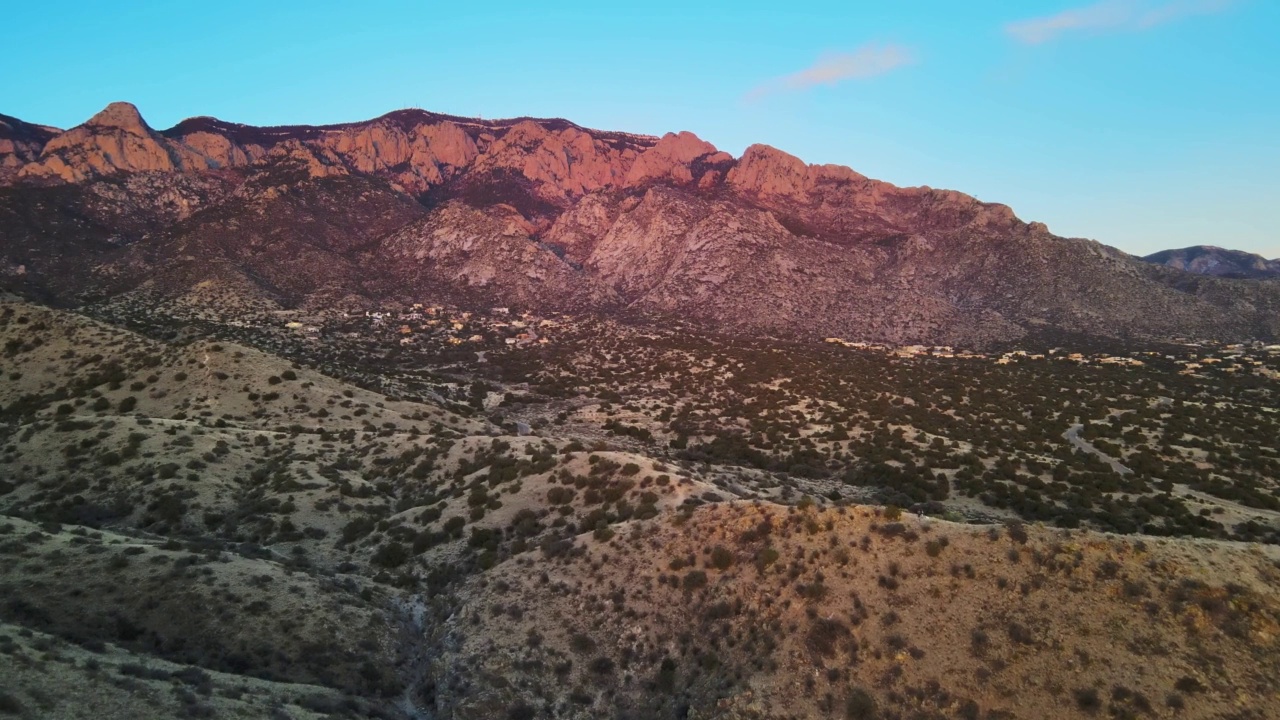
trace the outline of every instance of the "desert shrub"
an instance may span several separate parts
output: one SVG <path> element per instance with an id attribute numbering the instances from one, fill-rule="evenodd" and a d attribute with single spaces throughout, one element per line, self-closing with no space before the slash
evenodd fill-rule
<path id="1" fill-rule="evenodd" d="M 683 580 L 683 587 L 687 590 L 695 590 L 706 586 L 707 582 L 707 576 L 705 572 L 700 570 L 695 570 L 686 574 Z"/>
<path id="2" fill-rule="evenodd" d="M 551 505 L 562 505 L 571 502 L 577 493 L 571 488 L 560 486 L 554 486 L 547 491 L 547 502 Z"/>
<path id="3" fill-rule="evenodd" d="M 371 558 L 371 562 L 378 566 L 386 568 L 392 568 L 400 566 L 408 559 L 410 555 L 408 551 L 401 543 L 394 541 L 390 541 L 379 548 Z"/>
<path id="4" fill-rule="evenodd" d="M 592 638 L 582 633 L 573 633 L 569 639 L 569 645 L 572 650 L 580 654 L 587 654 L 593 652 L 596 648 L 596 643 Z"/>
<path id="5" fill-rule="evenodd" d="M 519 701 L 509 707 L 506 714 L 507 720 L 533 720 L 537 715 L 537 709 L 525 701 Z"/>
<path id="6" fill-rule="evenodd" d="M 732 604 L 727 601 L 720 601 L 709 606 L 704 613 L 705 618 L 710 621 L 720 620 L 729 618 L 734 615 L 734 609 Z"/>
<path id="7" fill-rule="evenodd" d="M 868 692 L 861 688 L 852 688 L 846 698 L 845 717 L 849 720 L 873 720 L 878 717 L 878 709 L 876 701 Z"/>
<path id="8" fill-rule="evenodd" d="M 733 565 L 735 559 L 732 551 L 722 546 L 717 546 L 712 549 L 710 557 L 710 562 L 711 566 L 719 570 L 726 570 Z"/>
<path id="9" fill-rule="evenodd" d="M 763 548 L 757 555 L 756 560 L 757 569 L 762 571 L 766 568 L 771 565 L 779 559 L 780 555 L 779 551 L 771 546 Z"/>
<path id="10" fill-rule="evenodd" d="M 669 657 L 662 660 L 656 680 L 656 684 L 659 691 L 664 692 L 670 692 L 675 689 L 676 677 L 676 663 Z"/>
<path id="11" fill-rule="evenodd" d="M 1011 641 L 1020 644 L 1029 645 L 1035 642 L 1034 634 L 1025 626 L 1016 622 L 1009 622 L 1006 628 L 1007 633 Z"/>
<path id="12" fill-rule="evenodd" d="M 1025 526 L 1020 522 L 1014 521 L 1006 524 L 1006 531 L 1012 540 L 1020 544 L 1026 544 L 1028 540 L 1028 535 Z"/>
<path id="13" fill-rule="evenodd" d="M 949 540 L 944 537 L 943 537 L 927 541 L 925 545 L 926 553 L 931 557 L 938 557 L 941 553 L 943 549 L 949 545 Z"/>
<path id="14" fill-rule="evenodd" d="M 1202 683 L 1194 677 L 1188 676 L 1183 676 L 1176 681 L 1174 687 L 1180 692 L 1190 694 L 1202 692 L 1206 689 Z"/>
<path id="15" fill-rule="evenodd" d="M 1072 696 L 1078 708 L 1083 711 L 1092 713 L 1097 711 L 1102 705 L 1101 699 L 1098 691 L 1094 688 L 1078 688 L 1072 691 Z"/>
<path id="16" fill-rule="evenodd" d="M 343 527 L 341 533 L 342 543 L 349 543 L 359 539 L 369 534 L 375 528 L 376 524 L 373 518 L 365 516 L 356 518 Z"/>
<path id="17" fill-rule="evenodd" d="M 0 714 L 5 714 L 18 716 L 24 713 L 24 706 L 17 697 L 7 690 L 0 689 Z"/>
<path id="18" fill-rule="evenodd" d="M 834 655 L 839 644 L 851 637 L 848 627 L 843 623 L 835 619 L 819 618 L 812 623 L 805 639 L 807 647 L 816 654 L 825 657 L 830 657 Z"/>

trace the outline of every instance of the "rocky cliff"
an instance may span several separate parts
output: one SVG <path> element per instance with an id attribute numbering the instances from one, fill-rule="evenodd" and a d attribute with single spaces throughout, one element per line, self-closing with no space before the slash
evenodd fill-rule
<path id="1" fill-rule="evenodd" d="M 1096 243 L 1056 237 L 1042 224 L 1021 222 L 1010 208 L 947 190 L 896 187 L 835 165 L 812 165 L 769 146 L 754 145 L 737 159 L 686 131 L 658 137 L 586 129 L 564 120 L 478 120 L 404 109 L 369 121 L 328 126 L 252 127 L 202 116 L 157 132 L 128 103 L 116 103 L 65 133 L 0 116 L 0 277 L 8 288 L 71 304 L 144 286 L 179 292 L 205 275 L 234 276 L 285 305 L 352 292 L 375 301 L 432 295 L 591 312 L 637 311 L 674 315 L 733 331 L 983 344 L 1046 328 L 1103 335 L 1271 337 L 1280 332 L 1280 285 L 1201 276 L 1147 263 Z"/>

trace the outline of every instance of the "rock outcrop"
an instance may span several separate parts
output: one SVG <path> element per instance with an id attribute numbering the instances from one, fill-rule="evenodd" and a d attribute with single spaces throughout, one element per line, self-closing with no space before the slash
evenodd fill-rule
<path id="1" fill-rule="evenodd" d="M 15 174 L 23 166 L 37 159 L 47 142 L 60 133 L 58 129 L 32 124 L 0 113 L 0 183 L 9 176 Z"/>
<path id="2" fill-rule="evenodd" d="M 717 164 L 732 161 L 732 157 L 725 153 L 718 152 L 714 146 L 698 138 L 693 133 L 687 132 L 669 133 L 638 157 L 629 169 L 625 182 L 628 187 L 635 187 L 653 180 L 671 179 L 678 184 L 689 184 L 695 180 L 693 165 L 695 161 L 706 158 L 706 164 Z"/>

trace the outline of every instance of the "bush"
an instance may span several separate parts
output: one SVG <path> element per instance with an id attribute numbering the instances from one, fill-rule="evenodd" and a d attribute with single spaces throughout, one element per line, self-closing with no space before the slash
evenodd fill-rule
<path id="1" fill-rule="evenodd" d="M 876 701 L 868 692 L 860 688 L 852 688 L 846 700 L 845 717 L 851 720 L 872 720 L 878 716 L 878 710 Z"/>
<path id="2" fill-rule="evenodd" d="M 1198 680 L 1190 676 L 1183 676 L 1175 682 L 1175 689 L 1180 692 L 1189 694 L 1202 692 L 1207 688 Z"/>
<path id="3" fill-rule="evenodd" d="M 734 554 L 729 550 L 722 546 L 715 546 L 711 552 L 711 566 L 719 570 L 725 570 L 732 566 L 734 562 Z"/>
<path id="4" fill-rule="evenodd" d="M 1073 697 L 1078 708 L 1087 712 L 1096 712 L 1101 706 L 1101 700 L 1098 691 L 1093 688 L 1078 688 L 1072 691 Z"/>
<path id="5" fill-rule="evenodd" d="M 380 547 L 371 558 L 372 563 L 381 567 L 388 568 L 392 568 L 397 567 L 405 562 L 409 557 L 409 551 L 399 542 L 391 541 Z"/>
<path id="6" fill-rule="evenodd" d="M 948 546 L 949 542 L 947 538 L 943 537 L 927 541 L 925 546 L 927 555 L 931 557 L 938 557 L 943 549 Z"/>
<path id="7" fill-rule="evenodd" d="M 699 589 L 706 586 L 707 582 L 707 576 L 705 572 L 699 570 L 695 570 L 688 573 L 683 580 L 683 585 L 686 590 L 692 590 Z"/>
<path id="8" fill-rule="evenodd" d="M 1028 535 L 1024 525 L 1020 522 L 1014 521 L 1006 524 L 1006 530 L 1010 538 L 1015 542 L 1022 544 L 1026 544 L 1028 540 Z"/>
<path id="9" fill-rule="evenodd" d="M 596 648 L 596 642 L 590 637 L 581 633 L 576 633 L 570 636 L 569 642 L 570 648 L 575 652 L 582 654 L 593 652 Z"/>
<path id="10" fill-rule="evenodd" d="M 825 657 L 832 657 L 835 653 L 839 644 L 850 637 L 850 632 L 847 626 L 838 620 L 822 618 L 813 622 L 806 636 L 806 644 L 809 649 L 818 655 Z"/>
<path id="11" fill-rule="evenodd" d="M 537 713 L 536 709 L 528 703 L 523 701 L 519 701 L 508 708 L 507 715 L 508 720 L 532 720 L 536 717 Z"/>
<path id="12" fill-rule="evenodd" d="M 5 690 L 0 690 L 0 714 L 17 715 L 21 715 L 24 711 L 24 707 L 17 697 Z"/>

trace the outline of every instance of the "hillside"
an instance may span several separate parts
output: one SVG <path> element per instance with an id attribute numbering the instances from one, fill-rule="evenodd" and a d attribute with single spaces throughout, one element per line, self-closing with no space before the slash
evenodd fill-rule
<path id="1" fill-rule="evenodd" d="M 1076 356 L 905 354 L 826 343 L 761 342 L 567 315 L 543 318 L 427 307 L 411 335 L 368 318 L 241 304 L 205 284 L 178 301 L 100 306 L 104 320 L 15 300 L 0 301 L 0 341 L 6 366 L 0 399 L 0 650 L 15 668 L 0 678 L 0 712 L 16 717 L 793 718 L 1273 717 L 1280 632 L 1280 457 L 1262 437 L 1273 437 L 1280 354 L 1264 350 L 1160 349 L 1114 364 L 1100 350 Z M 1072 447 L 1070 426 L 1083 446 L 1125 464 L 1127 475 Z M 549 342 L 506 343 L 530 330 Z M 312 322 L 325 340 L 294 326 Z"/>
<path id="2" fill-rule="evenodd" d="M 1260 255 L 1210 246 L 1194 246 L 1187 248 L 1161 251 L 1144 257 L 1147 262 L 1175 268 L 1192 273 L 1222 277 L 1259 279 L 1280 277 L 1280 259 L 1268 260 Z"/>

